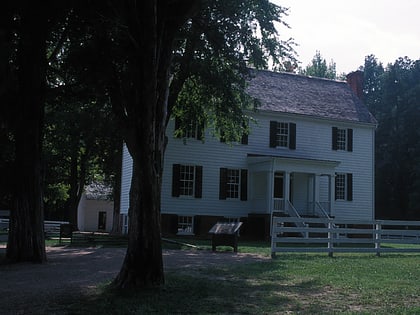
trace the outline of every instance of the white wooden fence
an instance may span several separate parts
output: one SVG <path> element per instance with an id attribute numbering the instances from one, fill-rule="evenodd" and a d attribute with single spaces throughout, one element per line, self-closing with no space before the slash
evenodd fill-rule
<path id="1" fill-rule="evenodd" d="M 420 221 L 406 221 L 384 220 L 365 221 L 343 220 L 332 219 L 330 218 L 273 217 L 272 222 L 272 233 L 271 250 L 273 258 L 277 252 L 326 252 L 332 257 L 333 253 L 346 252 L 358 252 L 375 253 L 379 256 L 382 253 L 393 252 L 420 252 Z"/>
<path id="2" fill-rule="evenodd" d="M 63 224 L 67 224 L 70 222 L 62 221 L 44 221 L 44 231 L 47 237 L 48 236 L 56 235 L 58 236 L 60 232 L 60 225 Z M 0 219 L 0 230 L 4 230 L 8 229 L 9 223 L 9 219 Z"/>

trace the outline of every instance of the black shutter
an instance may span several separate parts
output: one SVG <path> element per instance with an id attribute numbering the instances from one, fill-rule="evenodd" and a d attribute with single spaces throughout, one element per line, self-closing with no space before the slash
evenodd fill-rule
<path id="1" fill-rule="evenodd" d="M 223 130 L 221 130 L 220 135 L 220 142 L 225 143 L 226 142 L 225 133 Z"/>
<path id="2" fill-rule="evenodd" d="M 347 151 L 353 151 L 353 129 L 347 129 Z"/>
<path id="3" fill-rule="evenodd" d="M 220 200 L 224 200 L 226 199 L 227 185 L 227 169 L 225 168 L 220 168 L 220 172 L 219 189 L 219 198 Z"/>
<path id="4" fill-rule="evenodd" d="M 193 218 L 193 232 L 195 235 L 199 235 L 201 231 L 200 232 L 201 224 L 201 216 L 199 215 L 195 215 Z"/>
<path id="5" fill-rule="evenodd" d="M 204 123 L 202 122 L 200 122 L 197 127 L 197 140 L 204 140 Z"/>
<path id="6" fill-rule="evenodd" d="M 241 144 L 246 145 L 248 145 L 248 134 L 244 133 L 241 138 Z"/>
<path id="7" fill-rule="evenodd" d="M 352 175 L 353 174 L 349 173 L 347 175 L 347 199 L 348 201 L 352 201 L 353 199 L 353 182 Z"/>
<path id="8" fill-rule="evenodd" d="M 201 166 L 195 166 L 195 188 L 194 197 L 197 198 L 202 198 L 202 185 L 203 167 Z"/>
<path id="9" fill-rule="evenodd" d="M 277 133 L 277 122 L 275 121 L 270 121 L 270 134 L 269 145 L 272 149 L 273 148 L 277 146 L 277 141 L 276 137 Z"/>
<path id="10" fill-rule="evenodd" d="M 336 127 L 332 127 L 332 150 L 337 150 L 338 148 L 337 144 L 338 132 L 338 128 Z"/>
<path id="11" fill-rule="evenodd" d="M 334 182 L 335 187 L 334 192 L 335 192 L 335 196 L 334 197 L 336 201 L 338 199 L 337 192 L 337 172 L 335 175 L 335 184 Z"/>
<path id="12" fill-rule="evenodd" d="M 248 190 L 247 185 L 248 177 L 247 179 L 248 173 L 247 169 L 242 169 L 241 171 L 241 175 L 240 192 L 240 200 L 245 201 L 247 200 L 247 194 Z"/>
<path id="13" fill-rule="evenodd" d="M 296 124 L 294 123 L 289 123 L 289 149 L 295 150 L 296 148 Z"/>
<path id="14" fill-rule="evenodd" d="M 180 164 L 173 164 L 173 168 L 172 183 L 172 196 L 175 197 L 179 197 L 180 195 L 180 189 L 179 185 L 180 177 Z"/>

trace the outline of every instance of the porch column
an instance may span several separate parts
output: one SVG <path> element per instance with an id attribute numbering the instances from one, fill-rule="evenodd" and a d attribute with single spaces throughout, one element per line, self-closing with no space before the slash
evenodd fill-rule
<path id="1" fill-rule="evenodd" d="M 274 198 L 274 173 L 275 172 L 271 171 L 267 173 L 267 189 L 268 195 L 267 197 L 270 216 L 273 212 L 274 208 L 273 196 Z"/>
<path id="2" fill-rule="evenodd" d="M 286 210 L 290 201 L 290 172 L 286 171 L 285 173 L 284 171 L 284 196 L 285 204 Z"/>
<path id="3" fill-rule="evenodd" d="M 319 202 L 320 198 L 320 174 L 314 174 L 314 189 L 313 187 L 314 195 L 313 199 L 314 203 L 315 203 Z"/>
<path id="4" fill-rule="evenodd" d="M 330 210 L 330 216 L 335 216 L 334 201 L 335 203 L 335 174 L 333 173 L 329 175 L 330 182 L 329 180 L 329 192 Z"/>

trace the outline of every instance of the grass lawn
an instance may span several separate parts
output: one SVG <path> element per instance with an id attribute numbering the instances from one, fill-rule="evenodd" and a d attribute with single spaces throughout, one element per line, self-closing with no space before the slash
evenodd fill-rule
<path id="1" fill-rule="evenodd" d="M 166 272 L 166 283 L 163 288 L 121 293 L 117 294 L 108 290 L 105 284 L 97 289 L 97 293 L 68 305 L 68 312 L 74 314 L 286 314 L 420 314 L 420 254 L 387 254 L 377 257 L 373 254 L 336 254 L 334 258 L 330 258 L 325 254 L 278 254 L 276 259 L 265 262 L 214 268 L 203 268 L 199 270 L 182 269 Z M 240 243 L 239 252 L 252 252 L 269 256 L 270 251 L 267 243 Z M 201 241 L 193 244 L 206 248 L 210 246 L 209 241 Z"/>

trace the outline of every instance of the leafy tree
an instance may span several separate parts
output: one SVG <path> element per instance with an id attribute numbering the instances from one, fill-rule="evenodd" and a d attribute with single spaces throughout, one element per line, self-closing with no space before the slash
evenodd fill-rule
<path id="1" fill-rule="evenodd" d="M 92 70 L 90 65 L 93 55 L 89 53 L 91 39 L 85 24 L 78 11 L 79 7 L 73 7 L 59 23 L 51 30 L 47 48 L 48 62 L 49 66 L 47 70 L 48 84 L 44 143 L 46 172 L 45 177 L 45 198 L 46 214 L 51 217 L 70 221 L 73 225 L 77 225 L 77 208 L 85 186 L 88 182 L 99 181 L 115 187 L 120 167 L 121 136 L 111 111 L 109 100 L 103 92 L 97 72 Z M 119 188 L 113 190 L 118 194 Z M 118 208 L 118 201 L 114 204 Z M 118 195 L 115 200 L 120 200 Z"/>
<path id="2" fill-rule="evenodd" d="M 317 51 L 310 64 L 305 67 L 307 68 L 299 70 L 300 74 L 310 76 L 324 78 L 333 79 L 337 79 L 336 66 L 336 64 L 332 59 L 328 65 L 327 64 L 326 60 L 324 59 L 319 51 Z"/>
<path id="3" fill-rule="evenodd" d="M 107 88 L 115 112 L 120 119 L 125 142 L 133 160 L 133 171 L 130 195 L 129 222 L 129 240 L 127 253 L 121 270 L 113 284 L 121 288 L 159 285 L 164 282 L 160 233 L 160 199 L 163 159 L 166 142 L 165 129 L 172 113 L 180 113 L 215 125 L 219 132 L 241 129 L 245 120 L 242 109 L 248 102 L 244 92 L 247 66 L 266 67 L 269 60 L 279 63 L 287 48 L 286 44 L 279 42 L 273 23 L 280 18 L 284 10 L 266 1 L 201 1 L 143 2 L 126 1 L 123 6 L 113 7 L 116 28 L 108 29 L 103 37 L 112 51 L 121 53 L 112 61 L 114 80 Z M 198 104 L 185 96 L 191 90 L 191 97 L 204 103 Z M 182 98 L 183 104 L 176 102 Z"/>
<path id="4" fill-rule="evenodd" d="M 376 197 L 377 217 L 407 219 L 414 216 L 418 216 L 418 204 L 420 197 L 417 189 L 420 185 L 419 168 L 419 161 L 420 148 L 419 144 L 420 136 L 416 125 L 420 118 L 419 104 L 420 88 L 420 61 L 413 61 L 407 58 L 400 58 L 393 64 L 389 64 L 385 70 L 377 62 L 374 56 L 368 56 L 365 60 L 365 97 L 366 103 L 378 119 L 378 126 L 376 136 Z"/>

